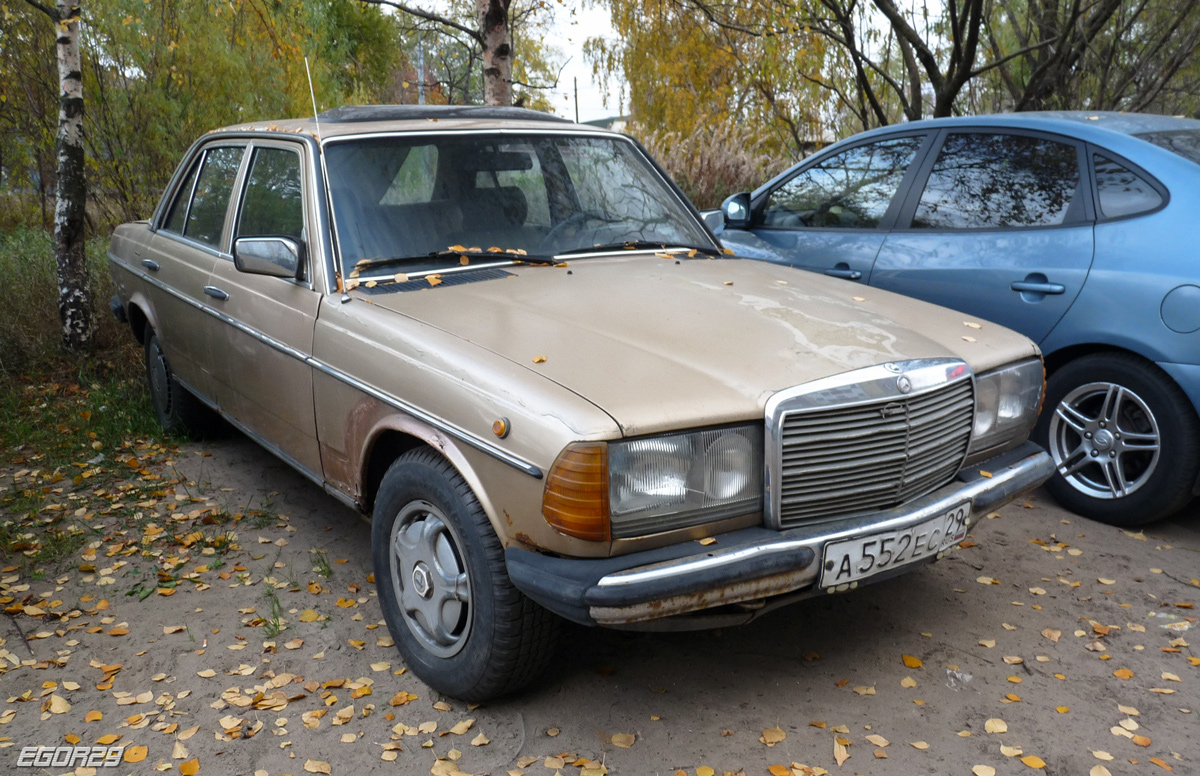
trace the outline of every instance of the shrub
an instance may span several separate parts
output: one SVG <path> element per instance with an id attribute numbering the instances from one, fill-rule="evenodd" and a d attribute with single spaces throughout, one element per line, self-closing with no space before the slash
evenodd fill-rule
<path id="1" fill-rule="evenodd" d="M 57 305 L 57 287 L 52 234 L 39 229 L 20 227 L 0 232 L 0 276 L 4 279 L 0 290 L 0 374 L 20 373 L 61 359 L 61 327 Z M 94 353 L 103 357 L 129 359 L 124 351 L 132 341 L 127 328 L 116 321 L 110 313 L 108 303 L 115 292 L 106 259 L 107 239 L 93 237 L 87 245 L 96 328 L 94 332 Z"/>
<path id="2" fill-rule="evenodd" d="M 687 136 L 681 133 L 645 131 L 635 125 L 631 131 L 676 182 L 698 209 L 717 208 L 725 198 L 740 191 L 748 191 L 760 185 L 789 163 L 786 159 L 778 158 L 768 152 L 755 132 L 745 126 L 732 122 L 701 123 Z"/>

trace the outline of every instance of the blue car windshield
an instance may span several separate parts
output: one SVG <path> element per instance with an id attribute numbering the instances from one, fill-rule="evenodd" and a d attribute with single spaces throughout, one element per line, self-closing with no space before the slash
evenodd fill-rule
<path id="1" fill-rule="evenodd" d="M 550 256 L 600 245 L 619 245 L 629 242 L 713 247 L 713 242 L 691 211 L 634 144 L 619 138 L 562 134 L 446 134 L 377 136 L 329 142 L 326 154 L 334 217 L 340 249 L 347 266 L 362 261 L 416 258 L 450 249 L 476 251 L 521 251 L 530 256 Z"/>
<path id="2" fill-rule="evenodd" d="M 1200 165 L 1200 130 L 1192 129 L 1153 132 L 1137 134 L 1136 136 L 1179 155 Z"/>

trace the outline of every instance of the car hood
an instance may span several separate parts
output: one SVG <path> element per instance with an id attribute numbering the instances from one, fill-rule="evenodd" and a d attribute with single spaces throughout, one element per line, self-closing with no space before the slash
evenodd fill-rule
<path id="1" fill-rule="evenodd" d="M 511 277 L 431 286 L 427 290 L 371 294 L 369 302 L 434 326 L 513 361 L 579 395 L 606 411 L 628 436 L 761 418 L 768 398 L 780 390 L 839 373 L 886 362 L 935 357 L 959 357 L 978 373 L 1038 353 L 1036 346 L 1022 335 L 950 310 L 861 285 L 762 262 L 733 258 L 666 259 L 642 252 L 567 261 L 565 266 L 524 265 L 511 268 Z"/>

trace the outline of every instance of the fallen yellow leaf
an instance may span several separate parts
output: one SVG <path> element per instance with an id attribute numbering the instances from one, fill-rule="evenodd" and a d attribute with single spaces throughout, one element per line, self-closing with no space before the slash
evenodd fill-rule
<path id="1" fill-rule="evenodd" d="M 786 739 L 786 733 L 781 729 L 777 727 L 776 728 L 764 729 L 759 740 L 767 746 L 772 747 L 778 743 Z"/>
<path id="2" fill-rule="evenodd" d="M 1124 680 L 1128 680 L 1134 676 L 1134 672 L 1133 672 L 1127 668 L 1120 668 L 1113 672 L 1113 675 L 1118 678 Z"/>
<path id="3" fill-rule="evenodd" d="M 1041 758 L 1035 755 L 1028 755 L 1021 758 L 1021 760 L 1024 764 L 1033 769 L 1043 769 L 1046 764 Z"/>
<path id="4" fill-rule="evenodd" d="M 842 743 L 842 739 L 839 738 L 834 740 L 834 757 L 835 761 L 840 768 L 850 756 L 847 750 L 846 745 Z"/>
<path id="5" fill-rule="evenodd" d="M 923 741 L 917 741 L 910 744 L 913 748 L 920 750 L 926 750 L 929 748 L 929 744 Z"/>
<path id="6" fill-rule="evenodd" d="M 124 751 L 123 758 L 125 762 L 136 763 L 143 761 L 146 757 L 148 752 L 148 747 L 144 745 L 135 745 L 127 747 Z"/>
<path id="7" fill-rule="evenodd" d="M 194 776 L 199 772 L 200 768 L 198 758 L 194 758 L 179 764 L 179 770 L 182 776 Z"/>
<path id="8" fill-rule="evenodd" d="M 997 718 L 991 718 L 985 721 L 985 731 L 988 733 L 992 733 L 1001 734 L 1007 732 L 1008 729 L 1007 724 L 1004 720 Z"/>
<path id="9" fill-rule="evenodd" d="M 996 768 L 985 765 L 975 765 L 972 769 L 972 773 L 975 776 L 995 776 L 996 772 Z"/>
<path id="10" fill-rule="evenodd" d="M 911 669 L 921 668 L 923 666 L 923 662 L 918 658 L 914 656 L 906 654 L 902 654 L 902 660 L 905 666 Z"/>

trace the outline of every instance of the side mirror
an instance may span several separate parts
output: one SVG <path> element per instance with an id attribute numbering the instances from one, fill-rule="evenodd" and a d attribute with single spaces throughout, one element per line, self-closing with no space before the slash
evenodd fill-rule
<path id="1" fill-rule="evenodd" d="M 750 194 L 746 191 L 729 196 L 723 203 L 721 208 L 724 218 L 726 228 L 748 228 L 750 224 L 751 212 Z"/>
<path id="2" fill-rule="evenodd" d="M 240 238 L 235 241 L 233 255 L 235 265 L 238 270 L 245 273 L 290 278 L 298 278 L 304 253 L 304 244 L 293 239 L 280 237 L 255 237 L 251 238 Z"/>

